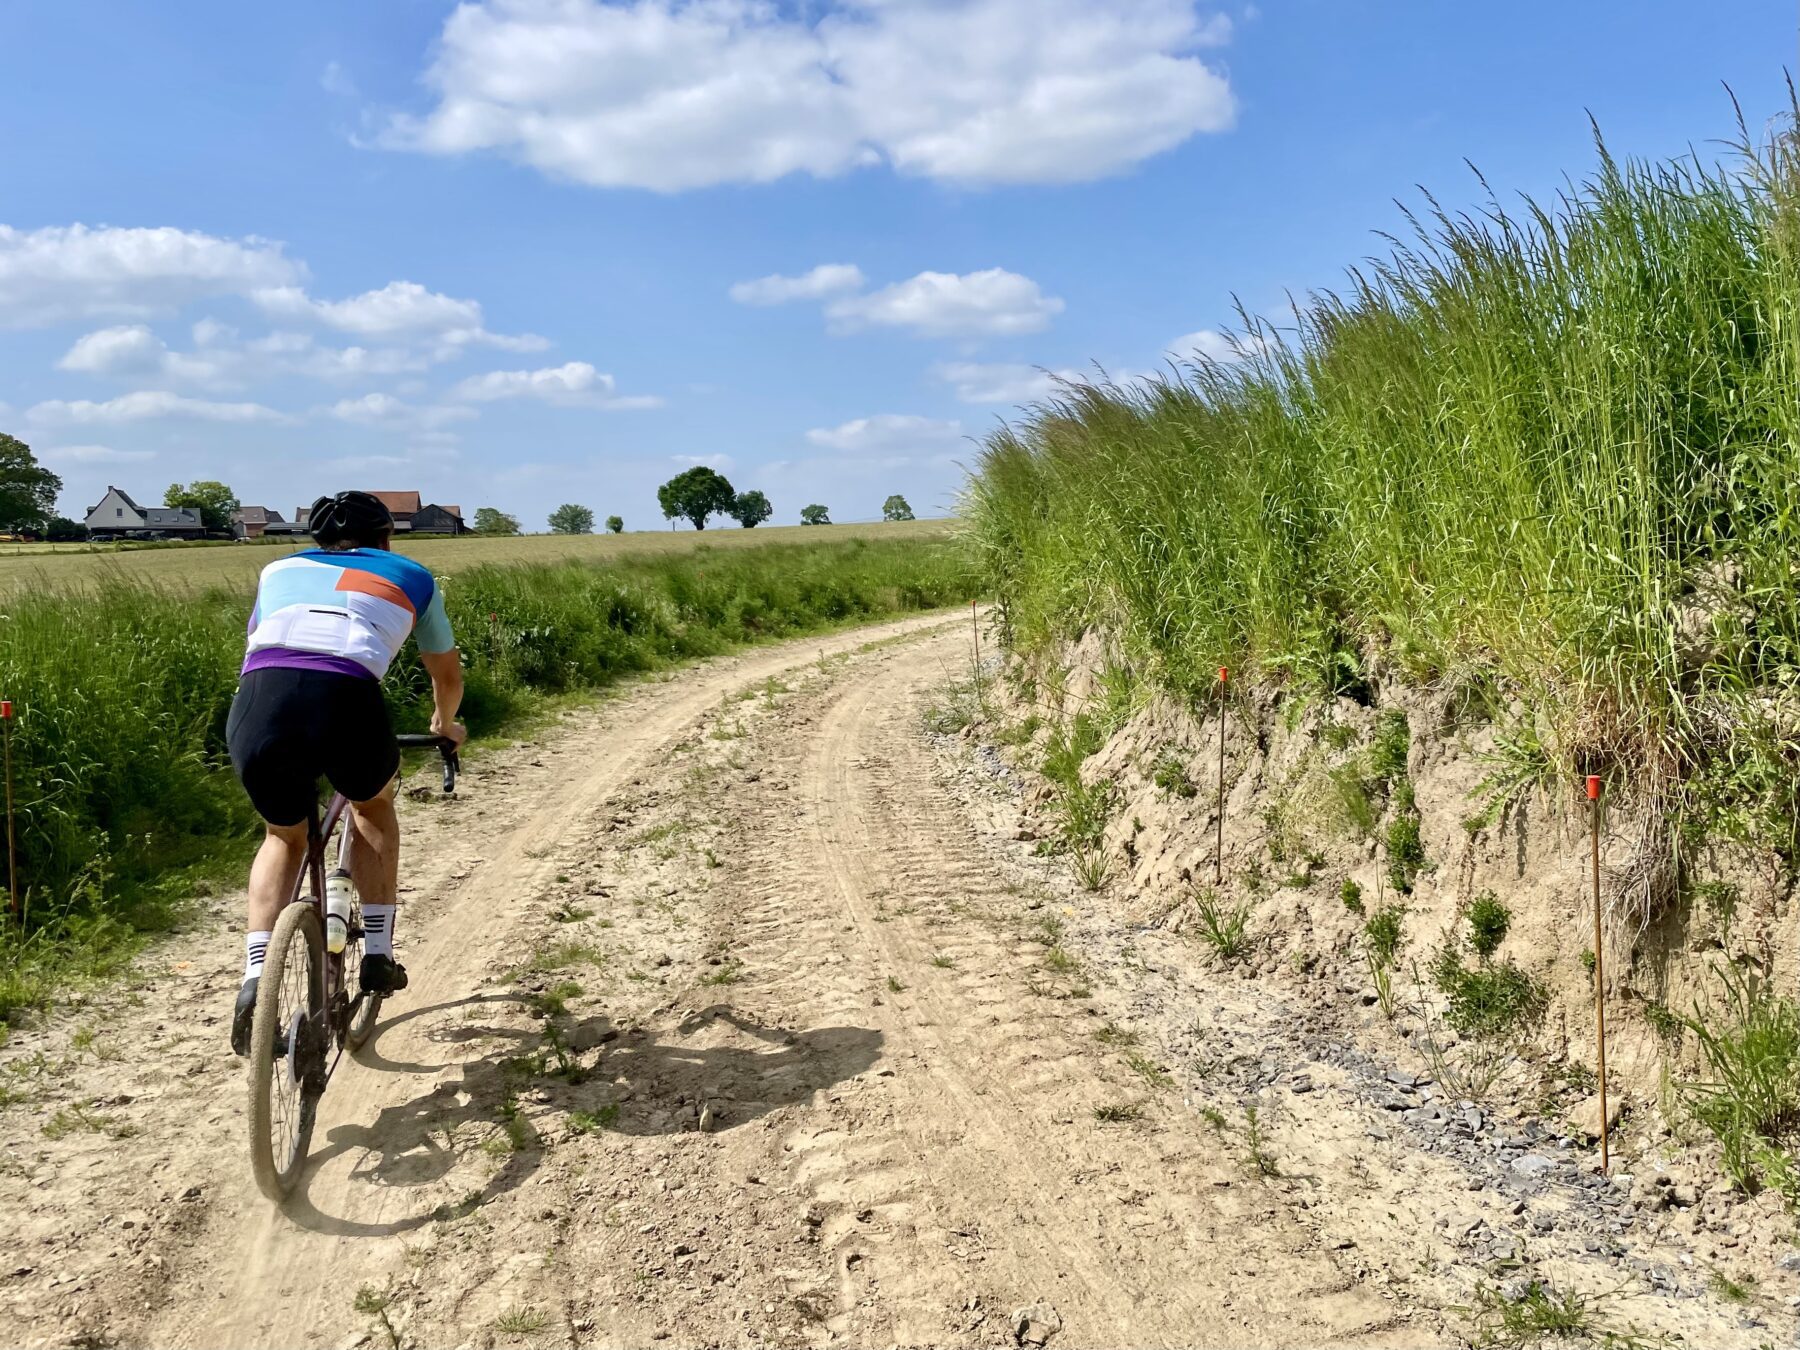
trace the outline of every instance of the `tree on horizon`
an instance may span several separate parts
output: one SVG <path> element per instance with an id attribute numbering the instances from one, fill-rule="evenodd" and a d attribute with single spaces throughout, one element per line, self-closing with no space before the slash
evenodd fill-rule
<path id="1" fill-rule="evenodd" d="M 587 534 L 593 532 L 594 514 L 590 508 L 570 503 L 559 506 L 548 516 L 548 524 L 551 532 L 561 534 Z"/>
<path id="2" fill-rule="evenodd" d="M 708 466 L 697 465 L 677 475 L 658 489 L 658 501 L 665 517 L 670 519 L 681 518 L 689 520 L 696 530 L 704 530 L 709 516 L 730 514 L 737 500 L 737 494 L 726 478 Z"/>

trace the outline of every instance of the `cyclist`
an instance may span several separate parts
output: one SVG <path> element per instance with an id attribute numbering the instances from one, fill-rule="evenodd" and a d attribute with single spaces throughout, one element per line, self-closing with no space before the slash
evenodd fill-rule
<path id="1" fill-rule="evenodd" d="M 272 929 L 294 886 L 308 847 L 308 823 L 321 775 L 349 800 L 358 844 L 352 855 L 352 879 L 362 903 L 365 949 L 359 974 L 363 989 L 390 994 L 407 986 L 406 970 L 392 957 L 400 839 L 393 797 L 400 757 L 383 700 L 381 679 L 411 632 L 433 687 L 432 732 L 461 744 L 467 732 L 455 719 L 463 693 L 461 666 L 439 587 L 426 567 L 390 551 L 394 522 L 388 508 L 371 493 L 347 491 L 315 501 L 308 524 L 317 548 L 283 557 L 263 568 L 249 626 L 248 651 L 227 724 L 227 741 L 235 771 L 267 828 L 249 878 L 245 973 L 232 1017 L 231 1046 L 240 1057 L 247 1054 L 258 983 Z"/>

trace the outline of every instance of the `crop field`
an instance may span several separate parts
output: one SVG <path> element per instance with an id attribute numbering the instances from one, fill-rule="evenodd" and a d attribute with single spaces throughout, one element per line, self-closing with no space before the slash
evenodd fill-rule
<path id="1" fill-rule="evenodd" d="M 628 556 L 688 553 L 700 547 L 737 548 L 778 544 L 839 542 L 850 539 L 897 540 L 942 538 L 954 527 L 949 519 L 903 522 L 734 529 L 637 531 L 622 534 L 558 535 L 551 534 L 498 537 L 426 538 L 399 542 L 396 550 L 445 575 L 489 563 L 585 561 L 602 562 Z M 311 545 L 302 537 L 293 541 L 132 546 L 69 544 L 0 545 L 0 595 L 41 588 L 66 590 L 105 581 L 127 580 L 186 589 L 250 586 L 261 568 L 281 554 Z"/>

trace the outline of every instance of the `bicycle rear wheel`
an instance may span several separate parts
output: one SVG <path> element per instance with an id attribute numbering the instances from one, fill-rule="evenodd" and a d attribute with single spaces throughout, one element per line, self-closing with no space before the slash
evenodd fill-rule
<path id="1" fill-rule="evenodd" d="M 328 1019 L 324 996 L 324 947 L 316 903 L 304 896 L 284 909 L 272 934 L 261 979 L 251 1035 L 249 1078 L 250 1152 L 253 1172 L 263 1194 L 278 1202 L 288 1197 L 305 1164 L 319 1098 L 325 1086 Z"/>

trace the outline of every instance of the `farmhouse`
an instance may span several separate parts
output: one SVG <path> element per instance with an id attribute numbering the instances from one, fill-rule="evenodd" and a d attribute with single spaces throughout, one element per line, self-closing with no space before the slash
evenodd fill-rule
<path id="1" fill-rule="evenodd" d="M 279 512 L 258 506 L 242 506 L 231 514 L 232 533 L 239 539 L 258 539 L 267 534 L 288 533 L 292 530 L 277 528 L 287 525 Z"/>
<path id="2" fill-rule="evenodd" d="M 466 532 L 459 505 L 422 504 L 420 492 L 414 491 L 371 491 L 372 495 L 384 503 L 394 517 L 396 533 L 419 534 L 461 534 Z"/>
<path id="3" fill-rule="evenodd" d="M 160 538 L 204 538 L 204 528 L 199 511 L 189 508 L 140 507 L 124 490 L 109 485 L 106 495 L 86 513 L 85 522 L 91 539 Z"/>

